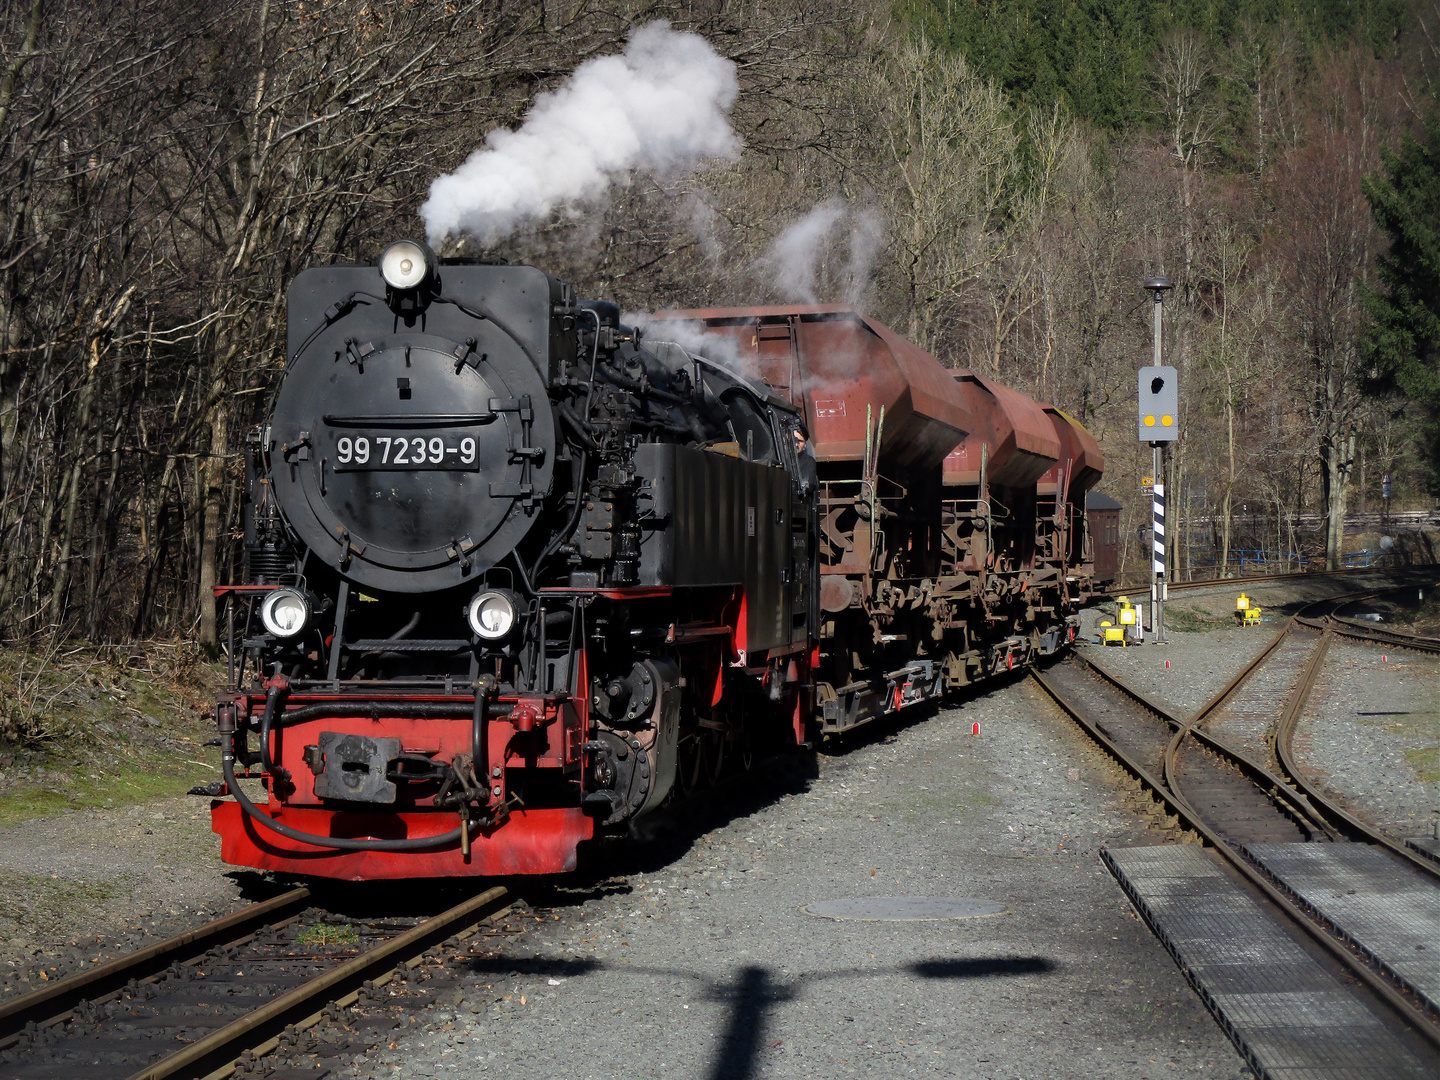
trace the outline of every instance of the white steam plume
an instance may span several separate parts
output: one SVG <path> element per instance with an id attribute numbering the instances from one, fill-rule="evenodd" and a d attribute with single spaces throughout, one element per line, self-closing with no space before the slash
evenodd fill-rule
<path id="1" fill-rule="evenodd" d="M 884 219 L 877 210 L 867 207 L 852 207 L 840 198 L 832 197 L 817 204 L 808 213 L 785 229 L 771 244 L 762 260 L 778 289 L 786 300 L 811 304 L 820 302 L 822 272 L 830 261 L 837 227 L 846 222 L 846 263 L 834 291 L 843 292 L 845 300 L 856 307 L 863 306 L 871 291 L 871 264 L 885 241 Z"/>
<path id="2" fill-rule="evenodd" d="M 619 175 L 636 168 L 671 178 L 711 159 L 737 158 L 742 143 L 729 124 L 729 112 L 739 92 L 735 64 L 719 55 L 700 35 L 673 30 L 663 19 L 634 30 L 622 54 L 589 59 L 557 90 L 539 95 L 520 128 L 492 130 L 482 147 L 453 173 L 435 179 L 421 211 L 431 243 L 437 245 L 451 233 L 470 233 L 484 245 L 493 244 L 524 223 L 541 219 L 565 203 L 600 199 Z"/>
<path id="3" fill-rule="evenodd" d="M 816 205 L 803 217 L 785 229 L 772 243 L 765 256 L 765 261 L 771 268 L 776 285 L 788 299 L 812 304 L 817 302 L 817 278 L 823 255 L 823 248 L 831 232 L 846 212 L 845 202 L 837 198 L 830 198 Z"/>
<path id="4" fill-rule="evenodd" d="M 643 344 L 652 347 L 663 342 L 673 343 L 691 354 L 697 354 L 751 382 L 763 383 L 764 377 L 755 355 L 742 355 L 736 341 L 727 335 L 708 333 L 697 323 L 657 318 L 652 312 L 622 312 L 621 323 L 641 330 Z"/>
<path id="5" fill-rule="evenodd" d="M 845 298 L 852 306 L 862 309 L 868 305 L 873 282 L 871 272 L 874 259 L 885 244 L 885 223 L 882 213 L 872 208 L 861 208 L 853 213 L 849 242 L 849 257 L 845 272 Z"/>

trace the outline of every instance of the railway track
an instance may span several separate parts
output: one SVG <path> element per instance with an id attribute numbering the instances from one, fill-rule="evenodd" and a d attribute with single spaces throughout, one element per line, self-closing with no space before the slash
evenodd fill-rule
<path id="1" fill-rule="evenodd" d="M 1328 630 L 1338 636 L 1426 653 L 1440 654 L 1440 638 L 1421 635 L 1391 627 L 1383 627 L 1333 612 L 1317 616 L 1296 616 L 1301 623 Z M 1323 573 L 1308 572 L 1179 583 L 1170 583 L 1169 592 L 1184 592 L 1215 588 L 1225 589 L 1251 587 L 1264 584 L 1280 584 L 1377 573 L 1376 568 L 1357 568 Z M 1390 592 L 1400 592 L 1415 588 L 1414 583 L 1349 595 L 1346 606 Z M 1128 589 L 1117 588 L 1102 594 L 1108 599 L 1143 594 L 1149 589 L 1148 584 L 1139 584 Z M 1440 566 L 1406 567 L 1406 573 L 1419 572 L 1424 583 L 1435 583 L 1434 575 Z"/>
<path id="2" fill-rule="evenodd" d="M 1380 567 L 1357 567 L 1330 571 L 1304 571 L 1265 575 L 1255 575 L 1184 582 L 1170 582 L 1168 592 L 1183 592 L 1214 588 L 1244 587 L 1262 584 L 1280 584 L 1294 582 L 1310 582 L 1328 579 L 1391 573 L 1396 570 Z M 1123 595 L 1134 596 L 1147 594 L 1151 585 L 1148 580 L 1132 583 L 1125 587 L 1113 587 L 1101 595 L 1111 599 Z M 1433 575 L 1440 567 L 1434 563 L 1398 568 L 1401 573 L 1425 573 Z"/>
<path id="3" fill-rule="evenodd" d="M 1211 588 L 1243 587 L 1259 584 L 1311 581 L 1336 577 L 1346 577 L 1384 572 L 1381 568 L 1369 567 L 1365 568 L 1351 568 L 1332 571 L 1303 571 L 1264 575 L 1251 575 L 1184 582 L 1171 582 L 1168 587 L 1170 592 L 1180 592 Z M 1113 587 L 1102 595 L 1111 599 L 1123 595 L 1133 596 L 1147 594 L 1151 583 L 1147 580 Z"/>
<path id="4" fill-rule="evenodd" d="M 1392 627 L 1381 627 L 1373 623 L 1344 615 L 1338 610 L 1328 614 L 1325 621 L 1327 628 L 1336 635 L 1360 641 L 1432 654 L 1440 654 L 1440 638 L 1417 634 Z M 1382 590 L 1352 599 L 1341 607 L 1357 606 L 1361 600 L 1409 591 L 1414 586 L 1406 585 Z"/>
<path id="5" fill-rule="evenodd" d="M 1360 821 L 1308 783 L 1296 765 L 1291 745 L 1295 724 L 1309 698 L 1332 636 L 1351 629 L 1337 614 L 1347 603 L 1375 595 L 1369 592 L 1311 604 L 1289 621 L 1266 649 L 1192 717 L 1179 718 L 1078 655 L 1034 676 L 1043 689 L 1150 792 L 1170 837 L 1211 847 L 1262 898 L 1287 916 L 1330 961 L 1342 965 L 1403 1028 L 1418 1035 L 1434 1069 L 1440 1059 L 1440 965 L 1416 954 L 1440 939 L 1440 866 Z M 1228 1029 L 1223 1009 L 1211 1004 Z"/>
<path id="6" fill-rule="evenodd" d="M 7 1080 L 69 1080 L 81 1074 L 89 1080 L 158 1080 L 192 1078 L 216 1080 L 249 1071 L 256 1059 L 284 1048 L 302 1048 L 307 1034 L 326 1018 L 341 1020 L 355 1006 L 380 1001 L 363 1025 L 376 1031 L 399 1022 L 392 1013 L 430 1003 L 432 995 L 410 995 L 392 1006 L 385 988 L 450 948 L 464 950 L 484 919 L 496 923 L 507 914 L 516 898 L 505 887 L 492 887 L 430 917 L 337 918 L 317 906 L 309 889 L 298 888 L 166 941 L 71 976 L 35 992 L 0 1002 L 0 1078 Z"/>

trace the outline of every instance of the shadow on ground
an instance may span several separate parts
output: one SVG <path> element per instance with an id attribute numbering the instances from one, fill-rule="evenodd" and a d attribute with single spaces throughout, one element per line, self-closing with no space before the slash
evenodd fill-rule
<path id="1" fill-rule="evenodd" d="M 613 975 L 655 977 L 694 983 L 706 998 L 726 1006 L 727 1015 L 720 1027 L 714 1059 L 707 1075 L 713 1080 L 744 1080 L 755 1075 L 758 1056 L 764 1044 L 769 1016 L 775 1006 L 797 999 L 809 988 L 838 980 L 865 980 L 898 975 L 927 980 L 971 980 L 1046 975 L 1059 970 L 1056 961 L 1040 956 L 998 956 L 963 958 L 932 958 L 897 967 L 862 969 L 849 968 L 780 977 L 770 968 L 756 964 L 738 969 L 730 980 L 716 980 L 688 970 L 630 965 L 609 965 L 595 958 L 575 959 L 510 958 L 499 956 L 473 961 L 468 968 L 478 975 L 503 976 L 529 975 L 553 978 L 574 978 L 605 971 Z"/>

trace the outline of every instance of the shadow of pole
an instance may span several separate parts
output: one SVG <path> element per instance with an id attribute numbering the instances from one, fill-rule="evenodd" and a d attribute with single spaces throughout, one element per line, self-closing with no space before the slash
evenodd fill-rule
<path id="1" fill-rule="evenodd" d="M 928 980 L 969 980 L 1047 975 L 1059 970 L 1057 962 L 1042 956 L 1011 956 L 958 958 L 932 957 L 900 967 L 861 970 L 845 969 L 798 974 L 781 983 L 769 968 L 756 965 L 742 967 L 730 983 L 714 981 L 693 971 L 661 967 L 624 965 L 624 975 L 681 979 L 701 984 L 710 1000 L 720 1003 L 727 1009 L 726 1027 L 719 1037 L 718 1051 L 708 1080 L 747 1080 L 755 1075 L 770 1012 L 774 1006 L 796 999 L 806 987 L 838 980 L 867 980 L 888 975 L 909 975 Z M 554 978 L 575 978 L 614 969 L 598 958 L 524 958 L 499 955 L 473 959 L 467 968 L 477 976 L 546 976 Z"/>
<path id="2" fill-rule="evenodd" d="M 792 998 L 793 990 L 779 988 L 772 983 L 770 973 L 765 967 L 749 966 L 742 969 L 731 988 L 717 988 L 716 997 L 730 1005 L 729 1025 L 721 1038 L 718 1057 L 710 1074 L 711 1080 L 745 1080 L 753 1075 L 764 1030 L 767 1011 L 771 1005 Z"/>
<path id="3" fill-rule="evenodd" d="M 713 997 L 729 1006 L 729 1021 L 720 1043 L 718 1056 L 709 1075 L 710 1080 L 749 1080 L 754 1074 L 765 1032 L 768 1011 L 775 1005 L 794 999 L 804 984 L 833 979 L 873 977 L 873 973 L 835 971 L 797 976 L 790 985 L 776 984 L 769 969 L 757 965 L 742 968 L 731 987 L 715 986 Z M 899 969 L 924 979 L 943 980 L 965 980 L 1050 974 L 1058 968 L 1053 960 L 1037 956 L 938 958 L 920 961 Z"/>

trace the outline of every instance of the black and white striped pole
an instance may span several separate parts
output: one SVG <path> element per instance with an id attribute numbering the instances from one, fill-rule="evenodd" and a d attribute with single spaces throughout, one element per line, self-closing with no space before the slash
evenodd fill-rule
<path id="1" fill-rule="evenodd" d="M 1163 296 L 1174 285 L 1162 275 L 1146 280 L 1145 288 L 1153 294 L 1153 366 L 1140 368 L 1138 386 L 1140 440 L 1151 443 L 1153 488 L 1152 517 L 1152 581 L 1151 598 L 1153 641 L 1163 643 L 1163 608 L 1168 589 L 1168 572 L 1166 514 L 1166 445 L 1176 439 L 1178 432 L 1178 382 L 1175 368 L 1161 366 L 1161 344 Z"/>

